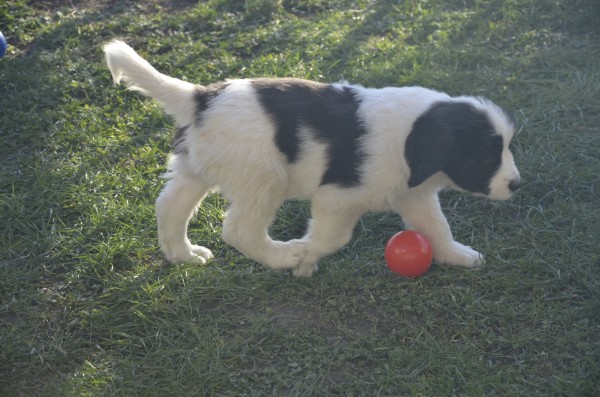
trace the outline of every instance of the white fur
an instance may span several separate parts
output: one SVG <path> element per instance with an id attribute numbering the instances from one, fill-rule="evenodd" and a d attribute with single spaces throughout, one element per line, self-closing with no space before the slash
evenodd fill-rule
<path id="1" fill-rule="evenodd" d="M 194 85 L 164 75 L 158 72 L 123 42 L 113 41 L 104 47 L 109 67 L 116 83 L 123 79 L 134 89 L 160 101 L 180 126 L 193 125 L 187 139 L 188 153 L 171 156 L 166 185 L 156 204 L 160 245 L 169 261 L 204 263 L 213 256 L 209 249 L 191 244 L 187 237 L 187 224 L 200 202 L 208 192 L 218 189 L 231 203 L 226 215 L 222 233 L 224 240 L 249 257 L 273 269 L 292 269 L 296 276 L 311 276 L 320 258 L 336 251 L 350 240 L 354 226 L 365 211 L 397 211 L 408 226 L 423 233 L 432 244 L 435 260 L 440 263 L 472 268 L 482 263 L 483 258 L 477 251 L 454 241 L 448 223 L 441 210 L 437 193 L 445 187 L 457 187 L 440 171 L 415 188 L 408 188 L 410 169 L 403 155 L 405 141 L 415 120 L 435 101 L 465 100 L 420 87 L 373 89 L 353 86 L 363 100 L 360 109 L 367 133 L 360 142 L 368 160 L 362 167 L 361 184 L 350 188 L 320 183 L 326 164 L 325 144 L 306 138 L 302 143 L 305 155 L 291 165 L 274 144 L 275 127 L 262 108 L 249 80 L 230 80 L 228 87 L 219 94 L 205 113 L 200 127 L 194 123 Z M 310 199 L 312 216 L 307 233 L 303 238 L 285 242 L 272 240 L 268 234 L 268 228 L 283 201 L 290 198 Z M 505 145 L 501 168 L 491 181 L 490 199 L 507 199 L 512 195 L 507 183 L 519 176 L 508 146 L 513 133 L 502 113 L 492 102 L 466 97 L 475 106 L 488 113 L 497 131 L 505 137 Z"/>

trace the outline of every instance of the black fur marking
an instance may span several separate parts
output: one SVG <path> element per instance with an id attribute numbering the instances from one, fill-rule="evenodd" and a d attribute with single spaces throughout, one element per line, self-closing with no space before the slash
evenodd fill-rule
<path id="1" fill-rule="evenodd" d="M 172 145 L 173 150 L 175 154 L 187 154 L 188 150 L 186 144 L 186 132 L 190 126 L 185 126 L 183 127 L 178 127 L 175 134 Z"/>
<path id="2" fill-rule="evenodd" d="M 196 122 L 198 125 L 202 123 L 203 117 L 203 113 L 209 108 L 211 103 L 229 84 L 225 82 L 220 82 L 205 86 L 198 86 L 195 94 L 196 108 Z"/>
<path id="3" fill-rule="evenodd" d="M 360 183 L 360 167 L 364 160 L 365 153 L 360 149 L 360 139 L 366 132 L 363 124 L 358 115 L 360 101 L 351 87 L 344 86 L 340 88 L 331 85 L 296 79 L 252 79 L 252 84 L 264 109 L 272 118 L 276 126 L 275 144 L 291 164 L 297 161 L 301 153 L 301 127 L 308 127 L 313 134 L 312 138 L 328 145 L 328 164 L 320 184 L 336 184 L 347 187 L 354 186 Z"/>
<path id="4" fill-rule="evenodd" d="M 197 86 L 194 96 L 196 104 L 195 115 L 196 124 L 198 125 L 202 123 L 204 112 L 210 107 L 211 103 L 228 85 L 229 83 L 221 82 L 205 86 Z M 187 154 L 188 150 L 186 140 L 186 135 L 190 126 L 178 127 L 173 140 L 172 147 L 175 154 Z"/>
<path id="5" fill-rule="evenodd" d="M 438 102 L 416 120 L 407 139 L 405 147 L 405 157 L 411 170 L 411 175 L 408 183 L 409 187 L 415 187 L 437 172 L 442 171 L 458 186 L 470 192 L 488 194 L 490 190 L 490 181 L 501 166 L 503 146 L 503 138 L 495 130 L 488 117 L 484 112 L 465 102 Z"/>

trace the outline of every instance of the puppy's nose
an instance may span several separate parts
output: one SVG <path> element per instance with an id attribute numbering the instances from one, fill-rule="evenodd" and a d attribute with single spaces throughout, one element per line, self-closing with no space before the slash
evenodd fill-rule
<path id="1" fill-rule="evenodd" d="M 510 181 L 508 186 L 511 191 L 514 192 L 518 190 L 521 185 L 521 179 L 518 177 Z"/>

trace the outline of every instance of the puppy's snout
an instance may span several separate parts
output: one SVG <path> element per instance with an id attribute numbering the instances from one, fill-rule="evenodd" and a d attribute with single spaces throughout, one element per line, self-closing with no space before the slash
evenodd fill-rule
<path id="1" fill-rule="evenodd" d="M 520 177 L 518 177 L 510 181 L 508 186 L 511 191 L 511 192 L 515 192 L 519 189 L 521 185 L 521 181 Z"/>

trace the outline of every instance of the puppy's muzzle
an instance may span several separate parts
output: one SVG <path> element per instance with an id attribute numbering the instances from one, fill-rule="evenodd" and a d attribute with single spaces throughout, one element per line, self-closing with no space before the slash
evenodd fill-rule
<path id="1" fill-rule="evenodd" d="M 520 188 L 521 184 L 521 178 L 519 177 L 516 178 L 510 181 L 508 186 L 511 192 L 515 192 Z"/>

